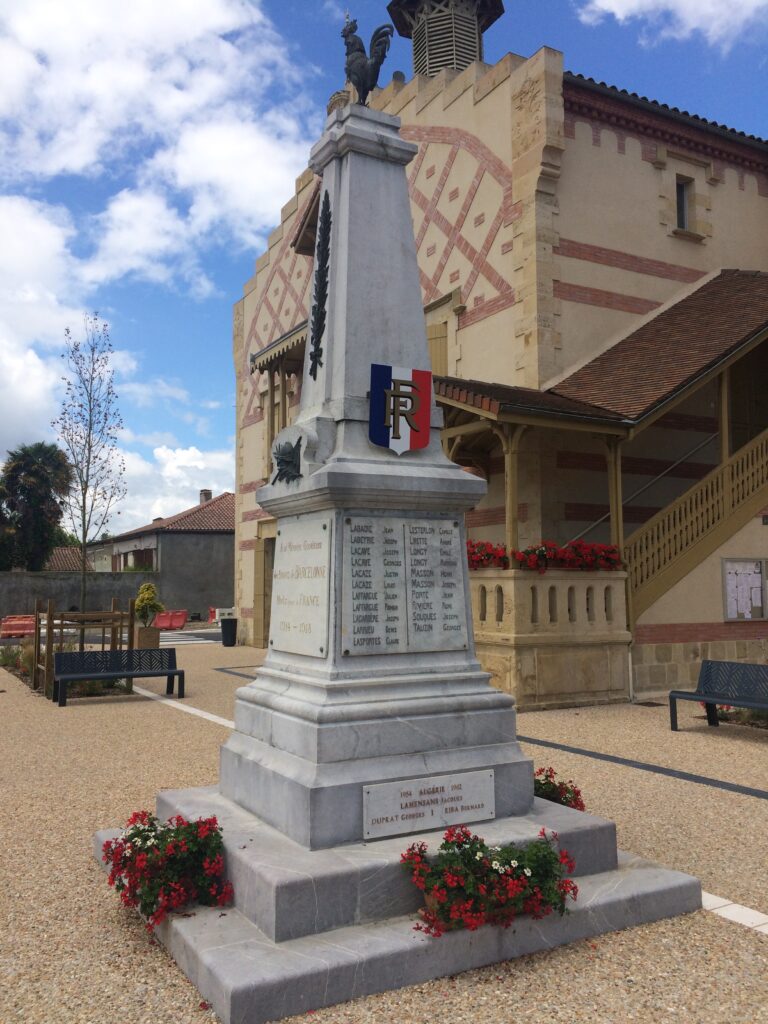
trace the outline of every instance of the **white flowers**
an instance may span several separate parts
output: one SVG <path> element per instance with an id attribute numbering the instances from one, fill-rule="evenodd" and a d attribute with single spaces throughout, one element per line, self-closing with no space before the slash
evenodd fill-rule
<path id="1" fill-rule="evenodd" d="M 482 851 L 478 851 L 475 856 L 475 860 L 479 861 L 483 859 L 483 855 Z"/>
<path id="2" fill-rule="evenodd" d="M 514 868 L 518 867 L 518 863 L 516 860 L 512 860 L 510 863 L 510 867 Z"/>
<path id="3" fill-rule="evenodd" d="M 500 865 L 498 861 L 494 860 L 491 865 L 493 869 L 498 871 L 500 867 Z"/>
<path id="4" fill-rule="evenodd" d="M 524 868 L 523 871 L 526 876 L 527 877 L 531 877 L 532 873 L 531 869 L 527 868 Z"/>

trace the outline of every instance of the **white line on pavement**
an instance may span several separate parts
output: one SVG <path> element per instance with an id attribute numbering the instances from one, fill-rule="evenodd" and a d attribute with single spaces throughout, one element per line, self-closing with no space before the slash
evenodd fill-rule
<path id="1" fill-rule="evenodd" d="M 735 903 L 725 898 L 702 891 L 702 905 L 704 909 L 763 934 L 768 935 L 768 915 L 762 913 Z M 156 694 L 143 688 L 134 685 L 133 691 L 141 695 L 164 703 L 173 709 L 197 716 L 229 728 L 234 728 L 234 722 L 179 702 L 178 699 Z"/>
<path id="2" fill-rule="evenodd" d="M 162 702 L 172 708 L 210 721 L 216 724 L 232 729 L 234 728 L 234 722 L 191 706 L 180 703 L 177 698 L 170 698 L 163 695 L 159 695 L 143 688 L 133 685 L 133 692 L 137 693 L 145 697 Z"/>

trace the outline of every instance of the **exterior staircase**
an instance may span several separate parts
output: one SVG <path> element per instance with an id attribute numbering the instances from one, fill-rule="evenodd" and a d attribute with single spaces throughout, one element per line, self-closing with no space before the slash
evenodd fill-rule
<path id="1" fill-rule="evenodd" d="M 675 501 L 658 513 L 627 539 L 624 548 L 624 559 L 628 568 L 632 610 L 634 621 L 660 597 L 768 504 L 768 429 L 744 446 Z"/>

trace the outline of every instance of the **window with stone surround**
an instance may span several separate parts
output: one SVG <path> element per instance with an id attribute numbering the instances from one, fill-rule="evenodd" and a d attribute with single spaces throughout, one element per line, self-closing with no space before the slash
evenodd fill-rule
<path id="1" fill-rule="evenodd" d="M 690 231 L 690 202 L 693 183 L 691 179 L 678 176 L 676 180 L 676 226 L 679 230 Z"/>

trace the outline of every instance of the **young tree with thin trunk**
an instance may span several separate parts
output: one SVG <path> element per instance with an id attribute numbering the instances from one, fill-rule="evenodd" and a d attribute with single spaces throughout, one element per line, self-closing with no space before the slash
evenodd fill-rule
<path id="1" fill-rule="evenodd" d="M 117 447 L 117 435 L 122 426 L 114 384 L 114 373 L 111 363 L 113 350 L 107 324 L 95 313 L 84 317 L 84 341 L 76 340 L 67 327 L 65 334 L 65 350 L 61 357 L 67 362 L 67 372 L 63 379 L 66 389 L 59 417 L 52 422 L 74 471 L 74 483 L 65 504 L 68 516 L 78 537 L 81 551 L 80 610 L 86 611 L 87 575 L 87 544 L 103 532 L 116 505 L 126 494 L 124 479 L 125 463 Z"/>

